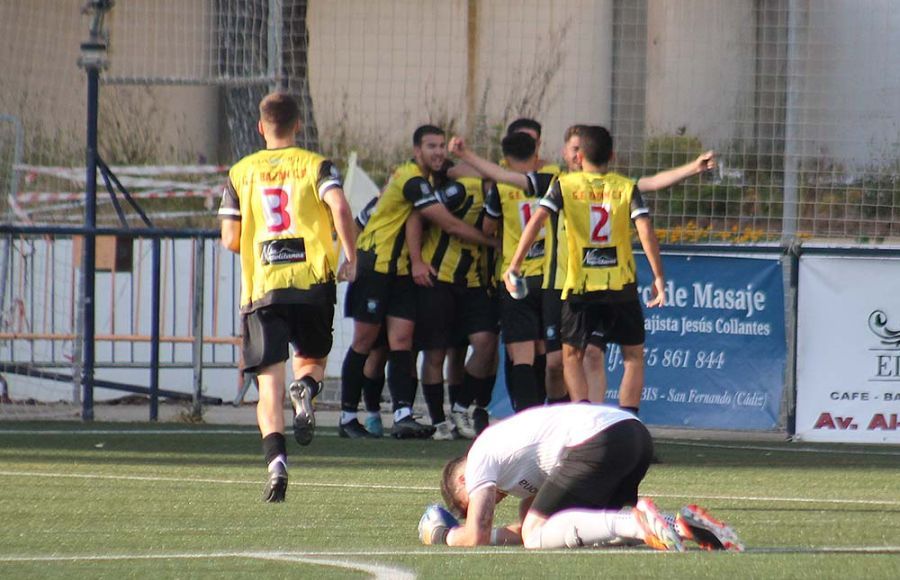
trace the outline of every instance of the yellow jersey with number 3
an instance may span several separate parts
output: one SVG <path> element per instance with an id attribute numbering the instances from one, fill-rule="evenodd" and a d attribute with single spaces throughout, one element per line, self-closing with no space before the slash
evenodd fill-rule
<path id="1" fill-rule="evenodd" d="M 337 268 L 338 254 L 331 213 L 322 196 L 333 187 L 342 187 L 340 175 L 335 166 L 321 155 L 296 147 L 261 150 L 244 158 L 231 168 L 218 214 L 221 219 L 237 219 L 241 221 L 240 254 L 242 272 L 241 311 L 245 313 L 273 303 L 310 302 L 326 295 L 323 285 L 332 286 Z"/>

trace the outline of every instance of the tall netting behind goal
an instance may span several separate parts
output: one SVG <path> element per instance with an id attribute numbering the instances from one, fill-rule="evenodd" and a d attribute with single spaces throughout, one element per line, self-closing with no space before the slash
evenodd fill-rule
<path id="1" fill-rule="evenodd" d="M 410 156 L 412 130 L 427 121 L 464 136 L 479 152 L 496 159 L 506 124 L 520 116 L 534 117 L 543 124 L 542 157 L 558 161 L 565 128 L 576 123 L 602 124 L 615 135 L 615 170 L 637 178 L 689 161 L 708 148 L 718 152 L 718 171 L 648 196 L 662 243 L 783 244 L 797 239 L 859 244 L 896 243 L 900 237 L 900 63 L 900 12 L 891 0 L 854 1 L 571 0 L 118 0 L 108 15 L 109 67 L 101 75 L 100 148 L 105 161 L 121 172 L 156 224 L 216 229 L 214 210 L 225 169 L 238 158 L 262 145 L 256 132 L 256 102 L 271 88 L 283 87 L 300 98 L 304 114 L 301 144 L 329 155 L 345 168 L 354 151 L 361 172 L 355 183 L 383 184 L 395 164 Z M 85 80 L 76 63 L 90 16 L 80 13 L 87 0 L 35 0 L 0 4 L 0 211 L 6 223 L 78 223 L 83 215 Z M 329 374 L 336 375 L 349 340 L 349 324 L 339 316 Z M 119 222 L 109 202 L 101 195 L 100 223 L 108 225 Z M 372 188 L 349 191 L 354 207 L 363 205 Z M 9 308 L 13 291 L 8 274 L 5 291 Z"/>

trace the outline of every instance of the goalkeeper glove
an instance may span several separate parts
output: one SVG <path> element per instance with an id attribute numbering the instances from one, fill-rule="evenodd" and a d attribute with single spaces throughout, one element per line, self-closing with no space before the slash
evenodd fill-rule
<path id="1" fill-rule="evenodd" d="M 448 511 L 442 506 L 438 504 L 434 504 L 427 507 L 418 525 L 419 538 L 424 545 L 443 545 L 447 543 L 446 539 L 450 529 L 459 525 L 457 519 Z"/>

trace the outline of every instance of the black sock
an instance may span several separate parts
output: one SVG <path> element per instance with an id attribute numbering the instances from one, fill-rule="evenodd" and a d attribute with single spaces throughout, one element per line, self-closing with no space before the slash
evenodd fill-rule
<path id="1" fill-rule="evenodd" d="M 456 384 L 452 384 L 447 386 L 448 395 L 451 411 L 454 404 L 468 407 L 464 404 L 461 401 L 461 397 L 464 387 L 463 385 Z"/>
<path id="2" fill-rule="evenodd" d="M 385 381 L 384 374 L 376 378 L 371 378 L 364 376 L 363 381 L 362 393 L 366 411 L 373 413 L 380 412 L 381 399 Z"/>
<path id="3" fill-rule="evenodd" d="M 359 353 L 350 348 L 347 353 L 342 366 L 341 385 L 341 407 L 342 411 L 353 413 L 357 412 L 361 396 L 363 379 L 364 379 L 363 370 L 368 355 Z"/>
<path id="4" fill-rule="evenodd" d="M 476 395 L 478 387 L 478 379 L 467 372 L 464 372 L 463 383 L 460 389 L 458 400 L 460 406 L 467 408 L 471 405 Z"/>
<path id="5" fill-rule="evenodd" d="M 275 459 L 280 455 L 285 457 L 287 457 L 285 441 L 284 435 L 280 433 L 272 433 L 262 438 L 262 449 L 267 467 Z"/>
<path id="6" fill-rule="evenodd" d="M 433 425 L 446 421 L 446 416 L 444 410 L 444 387 L 443 383 L 439 383 L 429 384 L 423 383 L 422 387 L 427 409 Z"/>
<path id="7" fill-rule="evenodd" d="M 619 408 L 625 411 L 627 411 L 637 416 L 639 415 L 639 407 L 624 406 L 620 405 Z"/>
<path id="8" fill-rule="evenodd" d="M 546 399 L 546 363 L 547 359 L 546 354 L 535 354 L 534 367 L 536 382 L 537 393 L 539 404 L 543 404 Z"/>
<path id="9" fill-rule="evenodd" d="M 568 393 L 567 393 L 562 396 L 558 398 L 548 398 L 547 400 L 548 404 L 554 404 L 570 402 L 571 401 L 570 397 Z"/>
<path id="10" fill-rule="evenodd" d="M 394 411 L 404 407 L 411 407 L 414 399 L 417 386 L 417 382 L 412 378 L 413 358 L 411 350 L 391 351 L 388 356 L 387 377 L 388 386 L 392 399 Z"/>
<path id="11" fill-rule="evenodd" d="M 491 401 L 494 387 L 496 382 L 496 375 L 490 375 L 487 377 L 479 380 L 473 394 L 475 403 L 480 407 L 488 407 Z"/>
<path id="12" fill-rule="evenodd" d="M 517 412 L 542 403 L 538 398 L 538 393 L 533 365 L 523 364 L 519 364 L 512 367 L 510 374 L 507 378 L 507 387 L 513 408 Z"/>

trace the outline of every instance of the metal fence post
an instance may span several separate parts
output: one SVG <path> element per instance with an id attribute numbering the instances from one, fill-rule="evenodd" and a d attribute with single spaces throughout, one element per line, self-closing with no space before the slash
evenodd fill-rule
<path id="1" fill-rule="evenodd" d="M 194 239 L 194 277 L 192 329 L 193 337 L 192 355 L 193 371 L 193 394 L 191 415 L 194 419 L 202 417 L 202 408 L 201 404 L 203 377 L 203 327 L 204 307 L 205 243 L 203 238 L 198 237 Z"/>
<path id="2" fill-rule="evenodd" d="M 152 237 L 151 267 L 151 307 L 150 380 L 149 392 L 150 402 L 150 421 L 156 421 L 158 417 L 159 391 L 160 329 L 161 277 L 161 241 L 159 237 Z"/>

